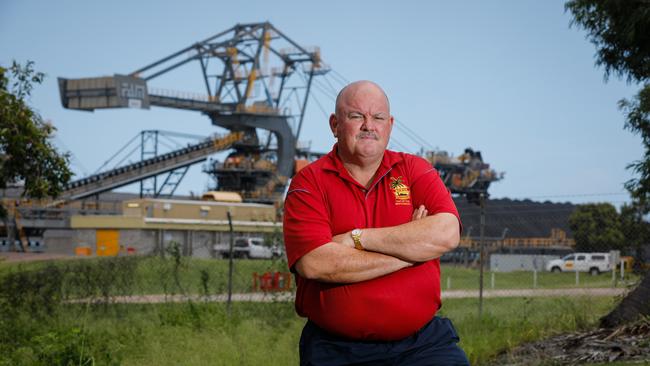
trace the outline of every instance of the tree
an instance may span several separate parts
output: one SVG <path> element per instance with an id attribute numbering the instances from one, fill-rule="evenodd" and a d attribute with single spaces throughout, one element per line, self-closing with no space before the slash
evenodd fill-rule
<path id="1" fill-rule="evenodd" d="M 645 0 L 570 0 L 565 5 L 565 9 L 570 11 L 573 15 L 572 25 L 577 25 L 587 30 L 589 40 L 597 47 L 596 64 L 605 68 L 605 76 L 609 77 L 612 73 L 625 78 L 629 81 L 642 81 L 647 80 L 650 73 L 650 22 L 650 3 Z"/>
<path id="2" fill-rule="evenodd" d="M 625 238 L 625 247 L 627 250 L 627 254 L 632 255 L 636 258 L 636 263 L 640 264 L 645 257 L 644 252 L 644 246 L 650 243 L 650 223 L 645 221 L 643 211 L 634 203 L 630 204 L 624 204 L 621 208 L 620 216 L 621 230 Z"/>
<path id="3" fill-rule="evenodd" d="M 42 120 L 41 116 L 37 113 L 27 104 L 26 99 L 30 96 L 34 84 L 40 84 L 44 78 L 44 74 L 33 70 L 33 62 L 28 61 L 24 67 L 14 61 L 10 68 L 0 67 L 0 189 L 5 189 L 11 183 L 24 182 L 23 196 L 38 199 L 58 196 L 70 179 L 71 173 L 68 167 L 69 158 L 67 154 L 60 154 L 49 141 L 55 129 L 52 125 Z M 0 217 L 6 218 L 6 209 L 0 202 Z"/>
<path id="4" fill-rule="evenodd" d="M 593 252 L 598 251 L 621 250 L 626 242 L 622 231 L 620 218 L 614 206 L 608 203 L 599 203 L 597 204 L 591 204 L 579 205 L 569 218 L 569 225 L 573 233 L 576 244 L 576 251 Z"/>
<path id="5" fill-rule="evenodd" d="M 639 177 L 631 180 L 626 183 L 626 187 L 630 192 L 636 202 L 636 206 L 644 213 L 650 212 L 650 84 L 646 84 L 631 101 L 625 100 L 619 101 L 619 106 L 624 112 L 626 116 L 625 128 L 636 134 L 641 135 L 645 149 L 644 158 L 628 165 L 628 169 L 632 169 Z"/>
<path id="6" fill-rule="evenodd" d="M 625 114 L 625 128 L 641 136 L 645 151 L 644 158 L 627 166 L 639 176 L 626 183 L 626 187 L 631 193 L 635 207 L 641 215 L 650 213 L 650 30 L 650 1 L 642 0 L 570 0 L 565 5 L 565 9 L 574 15 L 571 24 L 584 28 L 588 33 L 587 37 L 596 47 L 596 65 L 605 67 L 605 78 L 613 74 L 628 81 L 642 84 L 640 91 L 632 100 L 620 100 L 619 107 Z M 650 270 L 635 289 L 628 294 L 614 310 L 600 320 L 602 326 L 611 327 L 634 320 L 641 315 L 650 315 Z"/>

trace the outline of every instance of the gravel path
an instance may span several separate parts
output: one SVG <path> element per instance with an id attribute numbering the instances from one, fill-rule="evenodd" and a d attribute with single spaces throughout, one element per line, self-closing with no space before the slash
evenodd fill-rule
<path id="1" fill-rule="evenodd" d="M 542 297 L 565 296 L 616 296 L 627 293 L 628 289 L 624 288 L 564 288 L 562 289 L 515 289 L 493 290 L 484 290 L 483 295 L 485 298 L 506 297 Z M 451 291 L 442 291 L 442 299 L 459 298 L 476 298 L 480 295 L 478 290 L 453 290 Z"/>
<path id="2" fill-rule="evenodd" d="M 618 288 L 578 288 L 576 289 L 521 289 L 499 290 L 490 290 L 484 291 L 484 298 L 507 297 L 548 297 L 559 296 L 563 297 L 570 296 L 616 296 L 626 293 L 628 289 Z M 161 303 L 194 301 L 195 302 L 226 302 L 228 298 L 228 294 L 223 294 L 207 296 L 195 295 L 159 295 L 153 294 L 151 295 L 115 296 L 110 298 L 109 302 L 114 303 Z M 294 294 L 290 292 L 257 292 L 255 293 L 236 293 L 232 294 L 232 301 L 237 302 L 286 302 L 294 300 Z M 442 291 L 442 299 L 461 298 L 478 298 L 478 290 L 454 290 L 452 291 Z M 103 298 L 97 298 L 93 299 L 82 299 L 69 301 L 73 303 L 81 303 L 89 301 L 103 302 Z"/>
<path id="3" fill-rule="evenodd" d="M 40 261 L 60 259 L 67 259 L 80 258 L 71 255 L 48 253 L 28 252 L 24 253 L 20 252 L 0 252 L 0 261 L 4 261 L 8 263 L 15 262 L 25 262 Z"/>

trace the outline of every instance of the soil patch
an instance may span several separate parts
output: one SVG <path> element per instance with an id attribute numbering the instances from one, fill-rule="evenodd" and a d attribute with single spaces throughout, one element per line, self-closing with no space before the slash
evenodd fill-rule
<path id="1" fill-rule="evenodd" d="M 634 323 L 613 329 L 600 328 L 596 330 L 559 335 L 542 340 L 524 344 L 509 352 L 499 355 L 493 364 L 498 365 L 575 365 L 589 363 L 608 363 L 616 361 L 645 362 L 650 362 L 650 317 Z"/>

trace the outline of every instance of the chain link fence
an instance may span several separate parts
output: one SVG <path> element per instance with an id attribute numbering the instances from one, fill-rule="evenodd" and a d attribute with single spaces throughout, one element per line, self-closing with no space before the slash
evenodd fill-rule
<path id="1" fill-rule="evenodd" d="M 440 257 L 443 272 L 442 289 L 452 296 L 459 295 L 453 291 L 483 289 L 487 295 L 512 296 L 529 296 L 536 293 L 522 290 L 547 290 L 594 289 L 589 291 L 574 291 L 581 294 L 620 294 L 622 291 L 601 291 L 597 289 L 619 288 L 623 289 L 637 282 L 650 268 L 650 242 L 643 233 L 648 230 L 648 224 L 641 220 L 631 225 L 629 218 L 609 204 L 593 204 L 577 206 L 567 203 L 560 203 L 502 200 L 492 200 L 487 202 L 483 210 L 478 206 L 457 201 L 464 226 L 464 232 L 459 248 Z M 538 291 L 545 296 L 550 292 Z"/>

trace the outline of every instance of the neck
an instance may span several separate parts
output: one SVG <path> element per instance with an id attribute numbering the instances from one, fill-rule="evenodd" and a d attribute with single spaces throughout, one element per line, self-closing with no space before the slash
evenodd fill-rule
<path id="1" fill-rule="evenodd" d="M 348 158 L 339 153 L 339 157 L 343 163 L 343 165 L 353 178 L 364 187 L 369 188 L 372 182 L 373 178 L 382 162 L 383 154 L 379 157 L 369 158 L 358 157 L 355 159 Z"/>

